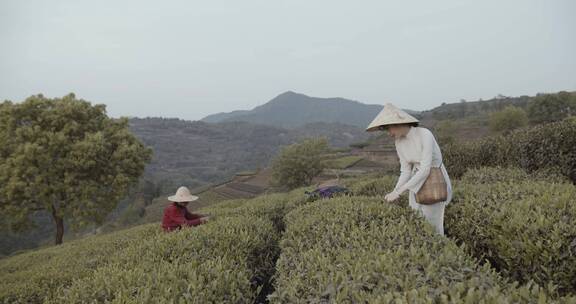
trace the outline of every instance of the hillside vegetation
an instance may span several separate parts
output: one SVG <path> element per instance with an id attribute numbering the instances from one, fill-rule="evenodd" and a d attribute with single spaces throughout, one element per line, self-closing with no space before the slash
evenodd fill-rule
<path id="1" fill-rule="evenodd" d="M 576 127 L 574 117 L 550 123 L 532 125 L 468 142 L 447 139 L 435 130 L 443 147 L 444 160 L 454 181 L 454 201 L 446 210 L 446 239 L 434 236 L 427 225 L 407 208 L 406 197 L 394 204 L 385 204 L 383 198 L 393 186 L 396 177 L 377 174 L 343 180 L 354 196 L 308 202 L 302 189 L 272 195 L 266 194 L 268 174 L 262 175 L 256 184 L 242 183 L 243 179 L 200 188 L 199 212 L 213 214 L 213 220 L 207 225 L 170 234 L 164 234 L 156 223 L 68 242 L 61 246 L 26 252 L 0 260 L 0 303 L 69 303 L 76 302 L 160 303 L 181 301 L 192 303 L 225 303 L 286 302 L 395 302 L 543 303 L 552 302 L 575 303 L 576 235 L 574 228 L 576 191 L 574 187 L 576 162 Z M 160 156 L 150 168 L 155 180 L 143 180 L 117 208 L 107 226 L 99 228 L 97 232 L 120 229 L 127 226 L 159 220 L 166 203 L 165 194 L 180 185 L 207 185 L 192 175 L 202 162 L 196 155 L 209 154 L 217 165 L 221 152 L 201 146 L 180 164 L 189 144 L 173 145 L 174 136 L 192 134 L 189 140 L 213 131 L 207 138 L 222 147 L 244 147 L 243 137 L 263 139 L 262 145 L 251 148 L 269 149 L 271 157 L 274 148 L 266 144 L 267 136 L 280 145 L 286 130 L 240 123 L 225 124 L 228 131 L 216 131 L 211 124 L 158 119 L 132 120 L 134 130 L 160 147 Z M 321 162 L 332 171 L 356 171 L 369 161 L 344 151 L 332 150 Z M 475 120 L 465 132 L 475 132 L 474 128 L 488 129 L 483 113 L 452 121 L 456 125 Z M 382 135 L 365 144 L 370 149 L 384 143 L 389 146 L 390 140 Z M 348 140 L 347 126 L 334 130 L 337 138 Z M 10 234 L 2 243 L 11 246 L 19 236 Z M 321 127 L 332 128 L 330 124 L 318 124 L 314 132 L 323 132 Z M 236 197 L 251 197 L 263 195 L 254 199 L 230 199 Z M 233 155 L 234 148 L 223 155 Z"/>
<path id="2" fill-rule="evenodd" d="M 200 211 L 213 215 L 213 220 L 205 225 L 172 233 L 163 233 L 157 223 L 81 240 L 0 260 L 0 302 L 63 303 L 91 302 L 141 303 L 145 302 L 164 303 L 179 301 L 186 303 L 255 303 L 268 297 L 272 303 L 368 302 L 437 303 L 511 303 L 576 303 L 574 249 L 576 231 L 570 223 L 576 218 L 576 207 L 571 203 L 576 197 L 576 188 L 557 175 L 531 175 L 519 169 L 482 169 L 468 172 L 463 179 L 455 182 L 456 199 L 446 211 L 448 239 L 435 235 L 430 227 L 407 207 L 405 199 L 393 204 L 384 203 L 382 194 L 392 189 L 395 177 L 368 177 L 348 179 L 344 182 L 355 195 L 307 203 L 302 188 L 283 194 L 266 195 L 255 199 L 225 201 Z"/>
<path id="3" fill-rule="evenodd" d="M 562 174 L 576 183 L 576 119 L 572 117 L 561 121 L 519 129 L 504 135 L 498 135 L 464 143 L 458 142 L 444 145 L 442 150 L 443 158 L 448 170 L 452 176 L 459 177 L 469 168 L 477 168 L 487 166 L 518 167 L 530 172 L 537 171 L 550 171 Z"/>
<path id="4" fill-rule="evenodd" d="M 166 196 L 182 184 L 194 189 L 210 187 L 228 180 L 237 172 L 265 167 L 281 147 L 299 141 L 304 138 L 327 136 L 331 146 L 346 147 L 353 144 L 355 150 L 387 154 L 380 160 L 387 171 L 393 171 L 396 165 L 392 140 L 385 134 L 376 134 L 369 140 L 362 127 L 330 123 L 314 123 L 320 116 L 311 115 L 306 117 L 306 125 L 290 130 L 276 126 L 258 125 L 244 122 L 218 123 L 192 122 L 175 119 L 147 118 L 130 120 L 131 128 L 135 135 L 155 150 L 154 158 L 143 179 L 107 218 L 104 226 L 87 230 L 72 231 L 65 238 L 83 237 L 86 233 L 118 229 L 157 218 L 162 209 Z M 432 129 L 441 144 L 454 146 L 442 148 L 448 162 L 452 176 L 460 176 L 467 167 L 511 165 L 501 160 L 495 161 L 495 155 L 506 155 L 506 149 L 492 153 L 493 142 L 505 143 L 509 140 L 491 140 L 507 136 L 490 130 L 490 117 L 507 107 L 513 106 L 529 114 L 530 126 L 543 121 L 556 120 L 573 113 L 576 96 L 574 92 L 562 92 L 555 94 L 540 94 L 536 96 L 508 97 L 502 96 L 489 100 L 475 102 L 471 101 L 442 105 L 429 111 L 413 114 L 422 119 L 422 125 Z M 37 247 L 47 243 L 54 233 L 49 213 L 33 215 L 32 220 L 38 224 L 38 228 L 28 233 L 0 233 L 0 255 L 7 255 L 19 250 Z M 338 170 L 351 166 L 361 166 L 362 161 L 352 165 L 354 157 L 334 162 L 328 162 L 328 166 Z M 510 153 L 510 155 L 536 155 L 541 148 L 536 141 L 523 141 L 523 146 L 534 150 L 527 154 Z M 545 162 L 565 159 L 570 153 L 555 154 L 548 150 L 545 157 L 537 158 Z M 237 196 L 237 190 L 226 186 L 217 193 L 228 198 Z M 524 159 L 515 158 L 514 165 L 525 166 Z M 507 130 L 519 127 L 505 119 Z M 564 174 L 573 174 L 569 166 L 563 166 Z M 459 143 L 476 140 L 480 142 L 468 144 Z M 488 135 L 492 136 L 490 140 L 481 139 Z M 288 103 L 292 99 L 288 98 L 280 103 Z M 275 108 L 271 105 L 266 108 Z"/>
<path id="5" fill-rule="evenodd" d="M 456 119 L 460 119 L 477 116 L 483 116 L 489 113 L 500 111 L 509 106 L 517 107 L 526 110 L 532 118 L 531 120 L 536 123 L 560 120 L 571 114 L 575 115 L 576 92 L 567 92 L 564 91 L 556 93 L 541 93 L 534 96 L 525 96 L 513 97 L 500 95 L 488 100 L 468 101 L 462 100 L 457 103 L 443 103 L 439 106 L 427 111 L 423 111 L 421 114 L 424 119 L 428 119 L 432 118 L 436 120 Z M 562 116 L 557 114 L 562 112 Z"/>
<path id="6" fill-rule="evenodd" d="M 267 166 L 283 145 L 288 145 L 310 137 L 326 137 L 330 145 L 334 147 L 345 147 L 354 142 L 368 139 L 368 134 L 361 128 L 339 124 L 316 123 L 293 130 L 289 130 L 275 126 L 256 125 L 243 122 L 212 124 L 201 122 L 192 122 L 175 119 L 148 118 L 130 120 L 131 129 L 138 138 L 154 149 L 154 156 L 152 162 L 147 168 L 145 178 L 157 185 L 159 192 L 165 194 L 174 190 L 178 184 L 183 184 L 193 188 L 227 179 L 242 171 L 251 170 Z"/>

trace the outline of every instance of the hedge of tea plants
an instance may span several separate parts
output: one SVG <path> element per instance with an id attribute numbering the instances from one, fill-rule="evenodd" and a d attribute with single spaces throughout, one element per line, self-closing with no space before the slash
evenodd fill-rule
<path id="1" fill-rule="evenodd" d="M 561 174 L 559 174 L 557 170 L 551 169 L 541 169 L 529 173 L 522 169 L 517 167 L 482 167 L 480 168 L 467 170 L 465 174 L 455 183 L 474 184 L 490 184 L 500 182 L 505 182 L 514 183 L 522 181 L 543 181 L 551 183 L 568 183 L 569 179 Z"/>
<path id="2" fill-rule="evenodd" d="M 368 197 L 344 197 L 326 201 L 316 202 L 292 211 L 286 218 L 287 229 L 281 242 L 281 255 L 277 263 L 277 272 L 275 280 L 275 291 L 270 297 L 271 303 L 522 303 L 573 302 L 574 299 L 565 298 L 554 300 L 555 292 L 552 288 L 543 289 L 535 285 L 518 286 L 507 282 L 486 265 L 481 266 L 461 248 L 449 239 L 435 235 L 430 227 L 407 208 L 382 203 L 379 199 Z"/>
<path id="3" fill-rule="evenodd" d="M 445 230 L 448 235 L 459 243 L 467 245 L 471 253 L 482 262 L 487 261 L 506 278 L 524 283 L 534 281 L 541 285 L 554 284 L 562 294 L 576 294 L 576 227 L 573 223 L 576 219 L 576 189 L 567 178 L 556 171 L 543 168 L 529 173 L 520 168 L 484 167 L 469 170 L 458 180 L 454 180 L 454 199 L 445 212 Z M 354 194 L 372 196 L 383 202 L 382 196 L 389 192 L 395 184 L 395 178 L 386 177 L 374 179 L 359 179 L 347 181 Z M 398 205 L 407 206 L 405 194 Z"/>
<path id="4" fill-rule="evenodd" d="M 105 266 L 97 269 L 90 277 L 74 281 L 70 287 L 62 289 L 52 303 L 79 303 L 88 302 L 105 303 L 109 302 L 122 303 L 175 303 L 181 301 L 188 303 L 246 303 L 254 301 L 259 292 L 261 278 L 265 277 L 274 267 L 274 259 L 273 252 L 279 236 L 271 221 L 255 216 L 244 215 L 227 217 L 192 229 L 183 229 L 177 232 L 160 234 L 144 239 L 125 248 Z"/>
<path id="5" fill-rule="evenodd" d="M 0 265 L 0 303 L 30 303 L 129 302 L 136 303 L 153 302 L 157 303 L 178 299 L 200 303 L 249 302 L 255 298 L 263 280 L 272 271 L 277 250 L 278 232 L 271 220 L 245 212 L 236 216 L 217 217 L 213 223 L 169 234 L 162 232 L 157 223 L 102 236 L 90 238 L 1 260 Z"/>
<path id="6" fill-rule="evenodd" d="M 506 170 L 499 168 L 485 169 L 467 172 L 461 181 L 456 184 L 453 203 L 449 205 L 446 211 L 445 225 L 447 234 L 458 241 L 467 245 L 472 253 L 482 261 L 486 261 L 505 276 L 521 282 L 534 281 L 542 285 L 552 283 L 558 287 L 561 293 L 576 293 L 576 187 L 570 183 L 563 182 L 556 177 L 533 177 L 517 169 Z"/>
<path id="7" fill-rule="evenodd" d="M 455 182 L 455 199 L 446 211 L 446 229 L 451 238 L 437 236 L 425 221 L 408 208 L 405 199 L 397 204 L 384 203 L 383 196 L 394 187 L 395 177 L 361 178 L 344 181 L 356 196 L 307 202 L 303 188 L 284 194 L 272 194 L 249 200 L 227 201 L 199 211 L 213 217 L 207 225 L 165 234 L 156 223 L 102 236 L 89 238 L 0 260 L 0 303 L 253 303 L 261 301 L 266 295 L 271 275 L 275 289 L 268 299 L 274 303 L 575 303 L 573 293 L 574 281 L 576 234 L 570 224 L 576 216 L 572 202 L 576 200 L 574 186 L 565 182 L 565 177 L 546 173 L 527 173 L 517 169 L 483 168 L 466 173 L 461 181 Z"/>
<path id="8" fill-rule="evenodd" d="M 474 141 L 464 143 L 460 142 L 446 145 L 442 149 L 444 162 L 451 177 L 459 178 L 469 169 L 487 166 L 514 167 L 519 167 L 529 172 L 541 169 L 549 169 L 556 170 L 576 183 L 576 135 L 576 118 L 555 122 L 517 130 L 505 135 L 494 136 Z"/>
<path id="9" fill-rule="evenodd" d="M 18 255 L 0 260 L 0 303 L 41 303 L 53 297 L 59 289 L 70 285 L 73 280 L 90 276 L 98 268 L 106 265 L 110 262 L 110 258 L 122 251 L 127 245 L 132 244 L 136 240 L 146 239 L 155 235 L 161 231 L 157 225 L 151 226 L 147 225 L 129 229 L 114 233 L 100 236 L 94 236 L 48 248 Z"/>
<path id="10" fill-rule="evenodd" d="M 231 200 L 200 210 L 200 213 L 212 216 L 212 222 L 192 229 L 188 229 L 146 240 L 138 246 L 127 249 L 119 258 L 108 266 L 100 269 L 88 279 L 77 281 L 69 288 L 59 294 L 63 295 L 56 301 L 72 303 L 89 301 L 94 298 L 98 302 L 143 303 L 169 303 L 181 301 L 188 303 L 253 303 L 259 295 L 264 285 L 274 271 L 275 261 L 279 253 L 278 243 L 280 234 L 284 228 L 283 219 L 286 212 L 304 203 L 303 190 L 299 189 L 290 193 L 267 195 L 249 200 Z"/>

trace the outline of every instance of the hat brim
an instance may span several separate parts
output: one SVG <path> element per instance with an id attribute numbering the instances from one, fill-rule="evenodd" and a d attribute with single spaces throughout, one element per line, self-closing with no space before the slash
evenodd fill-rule
<path id="1" fill-rule="evenodd" d="M 414 117 L 403 110 L 399 109 L 392 104 L 391 103 L 387 103 L 380 112 L 367 127 L 365 131 L 371 132 L 379 130 L 380 127 L 385 126 L 401 124 L 406 124 L 417 123 L 420 121 Z"/>
<path id="2" fill-rule="evenodd" d="M 371 132 L 380 131 L 380 127 L 384 127 L 388 125 L 378 125 L 380 126 L 376 126 L 368 128 L 364 131 L 369 132 Z"/>
<path id="3" fill-rule="evenodd" d="M 415 125 L 419 124 L 418 120 L 413 122 L 395 123 L 383 124 L 375 126 L 370 127 L 365 130 L 366 132 L 370 132 L 381 131 L 380 127 L 388 127 L 394 125 Z"/>
<path id="4" fill-rule="evenodd" d="M 195 201 L 199 199 L 199 197 L 191 195 L 190 196 L 180 197 L 172 196 L 168 197 L 168 200 L 172 202 L 180 202 L 178 203 L 187 202 L 191 202 Z"/>

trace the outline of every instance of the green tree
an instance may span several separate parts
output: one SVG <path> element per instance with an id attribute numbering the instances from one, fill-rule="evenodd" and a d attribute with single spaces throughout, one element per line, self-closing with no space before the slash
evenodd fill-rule
<path id="1" fill-rule="evenodd" d="M 105 105 L 92 105 L 87 101 L 76 99 L 73 93 L 61 98 L 49 99 L 39 95 L 30 97 L 21 103 L 4 102 L 0 104 L 0 186 L 0 211 L 13 231 L 20 231 L 34 227 L 31 217 L 37 212 L 44 211 L 50 213 L 56 226 L 55 244 L 61 244 L 64 233 L 64 220 L 75 228 L 89 222 L 101 223 L 107 214 L 114 209 L 118 202 L 143 173 L 145 165 L 150 159 L 152 152 L 133 136 L 128 127 L 128 119 L 112 119 L 107 116 Z"/>
<path id="2" fill-rule="evenodd" d="M 282 149 L 277 158 L 273 161 L 272 166 L 273 181 L 275 185 L 287 187 L 291 189 L 311 184 L 313 178 L 317 175 L 324 169 L 324 165 L 322 161 L 322 155 L 328 150 L 328 144 L 325 138 L 306 139 L 303 142 L 290 145 Z"/>
<path id="3" fill-rule="evenodd" d="M 528 125 L 528 116 L 526 112 L 521 108 L 513 106 L 506 106 L 503 110 L 496 112 L 491 113 L 489 117 L 489 125 L 490 129 L 494 132 L 508 132 L 515 129 Z"/>
<path id="4" fill-rule="evenodd" d="M 532 123 L 544 123 L 558 121 L 576 113 L 576 96 L 574 93 L 564 92 L 560 92 L 557 94 L 543 94 L 538 96 L 528 104 L 528 114 L 529 118 Z"/>

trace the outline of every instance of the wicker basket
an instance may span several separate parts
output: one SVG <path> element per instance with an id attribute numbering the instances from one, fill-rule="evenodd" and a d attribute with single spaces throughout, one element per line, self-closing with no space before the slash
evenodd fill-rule
<path id="1" fill-rule="evenodd" d="M 447 185 L 442 172 L 441 168 L 432 167 L 429 175 L 425 182 L 416 195 L 416 202 L 420 204 L 429 205 L 445 201 L 447 200 Z"/>

